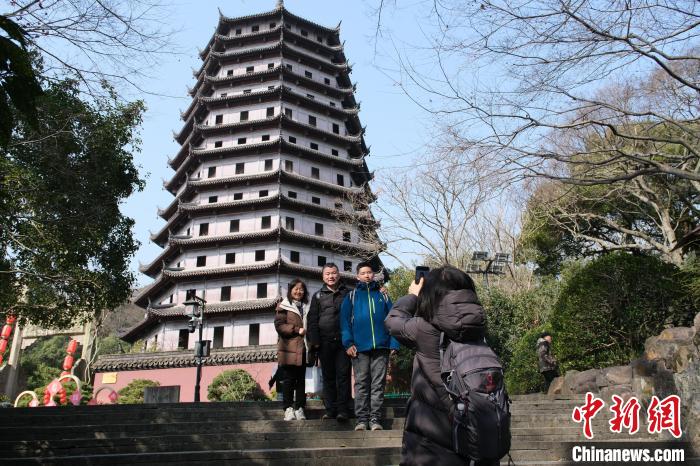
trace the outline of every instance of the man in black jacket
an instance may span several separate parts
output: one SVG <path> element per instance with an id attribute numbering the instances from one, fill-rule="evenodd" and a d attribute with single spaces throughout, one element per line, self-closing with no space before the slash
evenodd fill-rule
<path id="1" fill-rule="evenodd" d="M 323 395 L 326 412 L 322 419 L 336 418 L 339 422 L 346 421 L 350 416 L 349 410 L 350 402 L 351 362 L 342 345 L 339 322 L 340 310 L 343 299 L 350 289 L 340 283 L 340 276 L 338 267 L 332 263 L 326 263 L 322 270 L 322 279 L 324 283 L 321 289 L 312 296 L 307 321 L 308 337 L 311 347 L 319 350 L 319 354 L 323 379 Z"/>

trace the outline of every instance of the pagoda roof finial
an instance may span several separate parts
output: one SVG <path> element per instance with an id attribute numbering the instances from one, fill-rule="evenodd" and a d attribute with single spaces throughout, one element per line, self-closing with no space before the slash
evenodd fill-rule
<path id="1" fill-rule="evenodd" d="M 277 9 L 283 9 L 284 7 L 284 0 L 278 0 L 277 3 Z"/>

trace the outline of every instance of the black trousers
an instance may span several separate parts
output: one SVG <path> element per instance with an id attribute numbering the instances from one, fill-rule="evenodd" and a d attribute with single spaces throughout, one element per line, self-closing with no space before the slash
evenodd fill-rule
<path id="1" fill-rule="evenodd" d="M 306 366 L 304 363 L 302 366 L 284 365 L 279 368 L 283 371 L 283 376 L 280 384 L 282 385 L 283 407 L 286 411 L 287 407 L 292 407 L 296 410 L 305 407 L 306 398 L 305 385 L 305 378 Z"/>
<path id="2" fill-rule="evenodd" d="M 351 361 L 340 341 L 325 341 L 321 343 L 319 356 L 320 360 L 323 379 L 323 395 L 325 408 L 327 413 L 334 415 L 339 413 L 347 415 L 350 413 L 351 393 L 350 387 L 351 381 Z"/>
<path id="3" fill-rule="evenodd" d="M 543 371 L 542 374 L 544 376 L 545 380 L 545 393 L 547 393 L 549 389 L 549 387 L 551 383 L 558 375 L 558 370 L 554 369 L 556 370 Z"/>

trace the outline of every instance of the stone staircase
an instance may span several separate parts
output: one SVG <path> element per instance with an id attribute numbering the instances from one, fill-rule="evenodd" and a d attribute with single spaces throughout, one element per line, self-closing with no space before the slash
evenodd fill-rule
<path id="1" fill-rule="evenodd" d="M 334 420 L 320 420 L 324 410 L 319 402 L 313 401 L 307 405 L 307 421 L 283 422 L 280 402 L 132 405 L 7 409 L 0 410 L 0 464 L 59 464 L 63 465 L 106 464 L 193 464 L 322 465 L 391 465 L 399 463 L 401 439 L 405 413 L 405 400 L 395 399 L 385 401 L 384 431 L 354 432 L 352 423 L 339 424 Z M 571 410 L 583 397 L 564 397 L 548 398 L 542 395 L 513 396 L 512 415 L 512 458 L 516 465 L 540 465 L 561 463 L 564 454 L 561 442 L 582 440 L 581 427 L 571 420 Z M 595 440 L 630 440 L 628 434 L 610 434 L 606 424 L 608 418 L 600 413 L 594 421 Z M 641 441 L 654 440 L 644 431 L 632 439 Z"/>

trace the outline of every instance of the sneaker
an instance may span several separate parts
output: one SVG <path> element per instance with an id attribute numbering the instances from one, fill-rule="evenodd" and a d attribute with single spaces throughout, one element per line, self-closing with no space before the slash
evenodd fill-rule
<path id="1" fill-rule="evenodd" d="M 368 428 L 367 424 L 362 422 L 358 422 L 354 429 L 356 431 L 366 431 Z"/>
<path id="2" fill-rule="evenodd" d="M 306 420 L 306 417 L 303 408 L 300 408 L 293 412 L 293 413 L 297 421 L 298 420 Z"/>
<path id="3" fill-rule="evenodd" d="M 383 430 L 382 426 L 381 425 L 378 420 L 374 419 L 372 419 L 369 424 L 370 426 L 371 431 Z"/>
<path id="4" fill-rule="evenodd" d="M 295 419 L 295 415 L 294 411 L 292 407 L 287 407 L 284 413 L 284 421 L 291 421 Z"/>
<path id="5" fill-rule="evenodd" d="M 323 420 L 327 420 L 331 419 L 336 418 L 335 414 L 327 412 L 323 414 L 322 419 Z"/>
<path id="6" fill-rule="evenodd" d="M 347 422 L 349 419 L 349 415 L 348 415 L 344 413 L 340 413 L 336 416 L 336 420 L 339 422 Z"/>

